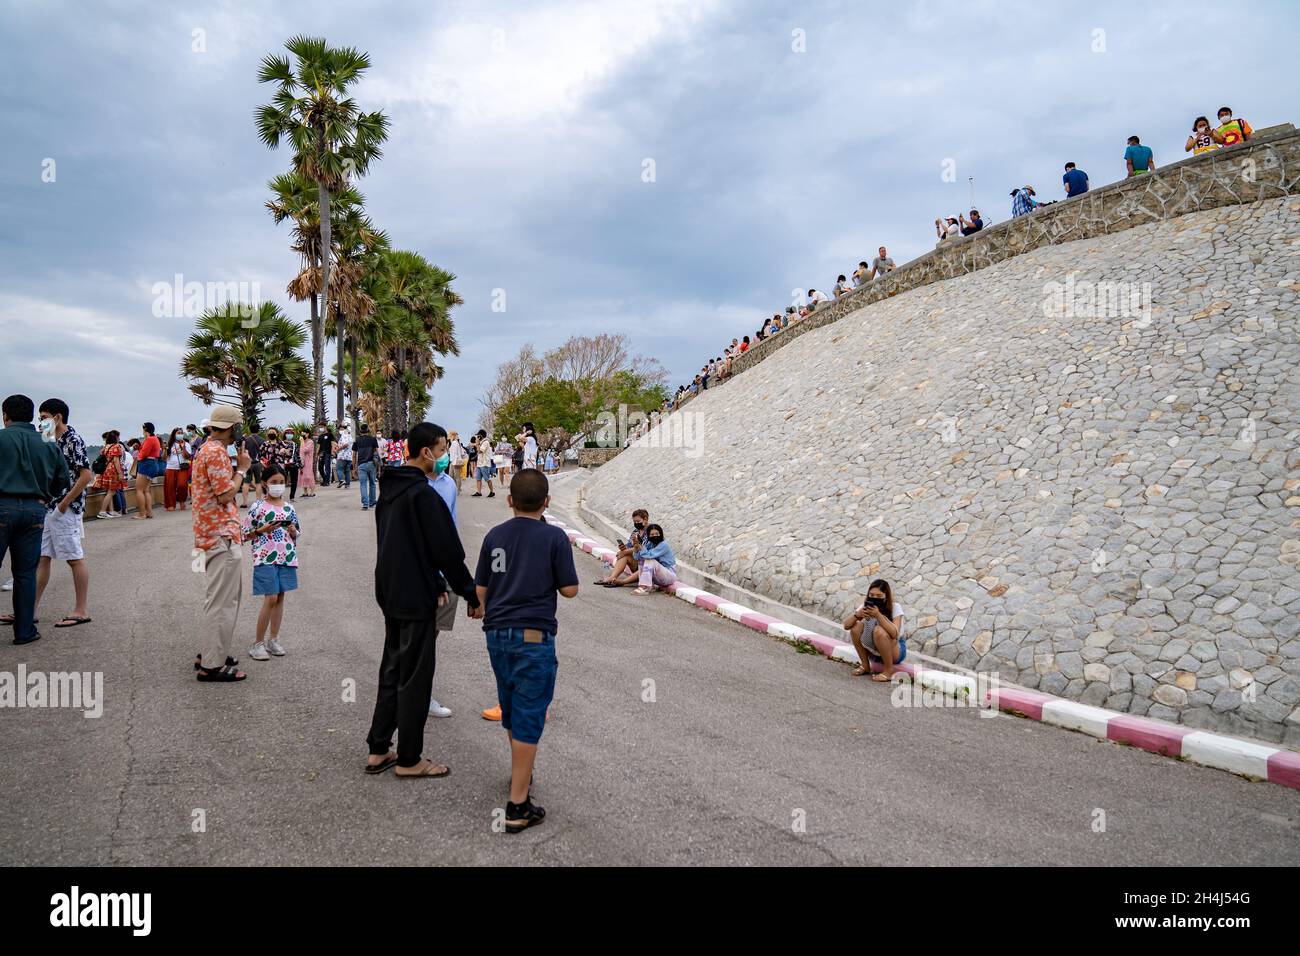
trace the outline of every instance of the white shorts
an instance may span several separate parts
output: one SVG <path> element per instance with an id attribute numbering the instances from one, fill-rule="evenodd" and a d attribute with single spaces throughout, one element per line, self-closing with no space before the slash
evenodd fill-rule
<path id="1" fill-rule="evenodd" d="M 537 460 L 534 458 L 530 459 L 525 457 L 523 465 L 523 469 L 537 469 Z"/>
<path id="2" fill-rule="evenodd" d="M 70 509 L 62 514 L 56 508 L 47 512 L 44 522 L 41 546 L 41 556 L 63 561 L 82 560 L 84 556 L 82 545 L 83 529 L 82 515 L 74 512 Z"/>

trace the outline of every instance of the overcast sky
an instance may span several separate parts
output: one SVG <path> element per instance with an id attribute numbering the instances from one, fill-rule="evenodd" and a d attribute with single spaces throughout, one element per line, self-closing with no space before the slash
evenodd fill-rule
<path id="1" fill-rule="evenodd" d="M 1032 182 L 1042 198 L 1059 198 L 1062 163 L 1073 159 L 1098 186 L 1122 176 L 1125 138 L 1136 132 L 1163 163 L 1179 159 L 1193 118 L 1227 103 L 1258 128 L 1296 119 L 1295 40 L 1300 34 L 1300 5 L 1285 3 L 820 2 L 490 2 L 42 2 L 0 3 L 0 391 L 69 401 L 73 424 L 94 440 L 109 426 L 133 435 L 144 419 L 165 427 L 204 417 L 177 371 L 192 318 L 153 315 L 155 282 L 247 282 L 305 324 L 309 311 L 283 291 L 297 267 L 286 226 L 275 226 L 264 208 L 267 180 L 288 167 L 290 153 L 260 144 L 252 116 L 273 90 L 256 82 L 259 61 L 300 31 L 366 50 L 374 65 L 355 97 L 392 120 L 384 157 L 359 184 L 373 218 L 393 239 L 454 273 L 465 304 L 453 314 L 462 351 L 435 389 L 431 419 L 465 431 L 478 423 L 478 399 L 497 365 L 528 341 L 545 350 L 574 334 L 626 332 L 638 350 L 663 362 L 674 386 L 790 300 L 795 287 L 825 288 L 884 243 L 899 263 L 933 247 L 933 219 L 969 207 L 970 194 L 990 222 L 1009 217 L 1009 188 Z M 276 424 L 306 413 L 275 402 L 266 418 Z M 505 289 L 505 312 L 492 311 L 494 289 Z"/>

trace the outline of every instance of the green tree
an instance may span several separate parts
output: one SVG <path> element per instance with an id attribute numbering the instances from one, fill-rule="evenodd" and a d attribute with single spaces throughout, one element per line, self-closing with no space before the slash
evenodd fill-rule
<path id="1" fill-rule="evenodd" d="M 576 386 L 570 382 L 548 378 L 529 385 L 519 394 L 506 401 L 497 409 L 493 423 L 498 433 L 505 432 L 512 436 L 518 433 L 524 422 L 531 422 L 538 434 L 560 428 L 569 437 L 580 431 L 583 425 L 581 396 Z"/>
<path id="2" fill-rule="evenodd" d="M 353 178 L 364 175 L 372 162 L 381 156 L 381 144 L 387 139 L 388 119 L 382 112 L 363 113 L 348 92 L 370 66 L 369 55 L 350 47 L 329 47 L 324 39 L 296 35 L 284 44 L 292 57 L 267 54 L 259 71 L 259 82 L 279 84 L 271 103 L 260 107 L 255 118 L 260 139 L 270 148 L 277 148 L 283 138 L 293 147 L 292 165 L 294 172 L 316 183 L 320 239 L 318 249 L 322 316 L 313 316 L 314 415 L 319 424 L 326 420 L 322 396 L 323 336 L 319 333 L 330 303 L 331 197 Z"/>
<path id="3" fill-rule="evenodd" d="M 195 331 L 190 335 L 180 369 L 183 377 L 191 381 L 190 390 L 207 406 L 219 401 L 241 407 L 246 428 L 259 425 L 266 402 L 273 398 L 303 408 L 312 394 L 312 377 L 308 365 L 297 352 L 306 343 L 306 329 L 286 317 L 274 303 L 266 302 L 258 306 L 229 303 L 206 312 L 197 320 Z"/>

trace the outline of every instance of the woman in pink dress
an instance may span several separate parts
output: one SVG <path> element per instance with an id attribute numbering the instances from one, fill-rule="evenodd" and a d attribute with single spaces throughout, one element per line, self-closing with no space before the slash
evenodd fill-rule
<path id="1" fill-rule="evenodd" d="M 299 451 L 301 462 L 300 477 L 302 497 L 307 498 L 316 496 L 315 488 L 316 484 L 314 453 L 315 449 L 314 442 L 308 434 L 304 434 L 301 438 L 299 444 Z"/>

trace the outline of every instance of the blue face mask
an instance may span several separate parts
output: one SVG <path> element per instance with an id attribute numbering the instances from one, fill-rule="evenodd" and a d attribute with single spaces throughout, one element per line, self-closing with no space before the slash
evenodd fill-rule
<path id="1" fill-rule="evenodd" d="M 450 457 L 449 453 L 444 453 L 435 463 L 435 474 L 441 474 L 447 471 L 450 461 Z"/>

